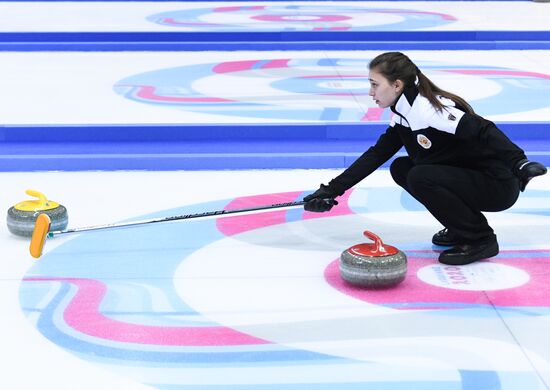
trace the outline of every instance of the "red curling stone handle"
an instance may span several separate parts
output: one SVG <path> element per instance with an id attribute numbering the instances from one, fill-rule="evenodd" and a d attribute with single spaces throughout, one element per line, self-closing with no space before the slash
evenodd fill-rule
<path id="1" fill-rule="evenodd" d="M 374 241 L 374 243 L 366 243 L 355 245 L 347 250 L 355 255 L 377 257 L 396 255 L 399 251 L 396 247 L 389 245 L 384 244 L 380 238 L 375 234 L 369 231 L 364 231 L 364 236 Z"/>

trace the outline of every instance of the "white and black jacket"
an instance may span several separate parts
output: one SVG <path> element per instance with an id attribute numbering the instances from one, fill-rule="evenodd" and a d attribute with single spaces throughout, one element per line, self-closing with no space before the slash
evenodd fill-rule
<path id="1" fill-rule="evenodd" d="M 438 111 L 424 96 L 420 95 L 416 87 L 406 89 L 391 109 L 395 115 L 385 133 L 380 136 L 376 143 L 365 152 L 348 168 L 328 184 L 331 190 L 340 195 L 369 175 L 392 157 L 403 147 L 415 165 L 434 164 L 455 166 L 482 171 L 493 177 L 505 179 L 513 177 L 512 168 L 520 160 L 525 158 L 525 153 L 491 122 L 477 115 L 466 113 L 452 101 L 444 97 L 440 97 L 445 109 Z"/>

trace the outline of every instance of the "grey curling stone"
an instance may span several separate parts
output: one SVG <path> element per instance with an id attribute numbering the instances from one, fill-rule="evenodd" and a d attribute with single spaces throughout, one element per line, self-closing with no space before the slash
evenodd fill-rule
<path id="1" fill-rule="evenodd" d="M 371 232 L 365 230 L 364 235 L 375 242 L 355 245 L 342 252 L 339 264 L 340 274 L 343 280 L 353 285 L 371 288 L 382 288 L 394 286 L 400 283 L 405 279 L 407 270 L 407 257 L 401 250 L 389 245 L 385 245 L 379 237 Z"/>
<path id="2" fill-rule="evenodd" d="M 38 198 L 38 200 L 30 200 L 19 203 L 8 209 L 7 216 L 7 223 L 8 229 L 12 234 L 25 237 L 31 237 L 33 232 L 36 220 L 39 214 L 43 213 L 48 215 L 51 221 L 50 230 L 54 231 L 58 230 L 62 230 L 66 228 L 68 224 L 68 214 L 67 210 L 64 206 L 49 200 L 41 193 L 33 190 L 29 190 L 25 192 L 30 195 Z"/>

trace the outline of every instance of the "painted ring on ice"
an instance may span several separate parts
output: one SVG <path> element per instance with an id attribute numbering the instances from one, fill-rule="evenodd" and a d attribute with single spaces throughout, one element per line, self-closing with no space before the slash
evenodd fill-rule
<path id="1" fill-rule="evenodd" d="M 155 70 L 126 77 L 114 85 L 115 92 L 135 102 L 185 111 L 246 118 L 311 121 L 388 122 L 390 118 L 390 110 L 380 110 L 368 96 L 368 78 L 366 72 L 367 59 L 339 58 L 274 58 L 206 63 Z M 457 65 L 428 62 L 424 64 L 420 62 L 420 66 L 430 78 L 437 79 L 445 78 L 446 82 L 454 83 L 460 95 L 471 95 L 469 100 L 474 108 L 485 116 L 516 113 L 546 108 L 550 105 L 547 99 L 542 98 L 550 89 L 550 75 L 518 69 L 472 65 Z M 458 90 L 468 85 L 484 86 L 473 90 Z M 362 99 L 366 109 L 357 103 L 357 99 Z"/>

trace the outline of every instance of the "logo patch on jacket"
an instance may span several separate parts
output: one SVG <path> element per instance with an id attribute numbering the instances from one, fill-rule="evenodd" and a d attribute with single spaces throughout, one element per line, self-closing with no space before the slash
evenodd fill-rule
<path id="1" fill-rule="evenodd" d="M 455 121 L 456 119 L 456 117 L 452 114 L 451 113 L 448 115 L 448 119 L 452 121 Z"/>
<path id="2" fill-rule="evenodd" d="M 422 134 L 418 134 L 417 137 L 417 141 L 419 145 L 425 149 L 428 149 L 432 146 L 432 142 L 426 136 Z"/>

